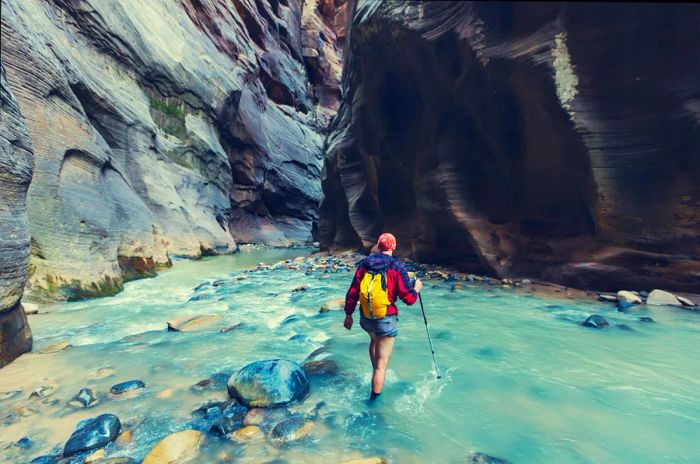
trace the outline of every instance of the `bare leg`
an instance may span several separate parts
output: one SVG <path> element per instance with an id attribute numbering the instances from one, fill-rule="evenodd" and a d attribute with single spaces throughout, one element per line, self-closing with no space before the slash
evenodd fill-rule
<path id="1" fill-rule="evenodd" d="M 370 340 L 369 349 L 369 354 L 372 365 L 373 370 L 374 369 L 376 364 L 376 349 L 377 343 L 376 338 L 377 338 L 374 334 L 370 334 L 371 342 Z"/>
<path id="2" fill-rule="evenodd" d="M 381 393 L 384 385 L 388 363 L 394 347 L 395 337 L 385 336 L 383 337 L 375 337 L 375 361 L 372 382 L 372 390 L 374 394 Z"/>

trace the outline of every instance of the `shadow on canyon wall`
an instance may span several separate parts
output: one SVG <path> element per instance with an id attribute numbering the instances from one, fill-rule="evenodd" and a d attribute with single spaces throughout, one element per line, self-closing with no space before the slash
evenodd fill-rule
<path id="1" fill-rule="evenodd" d="M 397 233 L 401 253 L 420 260 L 456 264 L 459 268 L 502 276 L 533 276 L 583 288 L 608 289 L 658 287 L 690 291 L 700 289 L 700 159 L 696 151 L 700 141 L 700 57 L 695 50 L 700 42 L 700 8 L 694 5 L 654 4 L 632 5 L 615 4 L 411 2 L 382 3 L 359 1 L 355 9 L 343 82 L 345 97 L 327 140 L 319 237 L 324 248 L 369 247 L 384 229 Z"/>

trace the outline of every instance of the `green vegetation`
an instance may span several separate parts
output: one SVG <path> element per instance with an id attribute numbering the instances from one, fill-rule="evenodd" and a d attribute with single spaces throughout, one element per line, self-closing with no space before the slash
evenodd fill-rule
<path id="1" fill-rule="evenodd" d="M 179 118 L 184 118 L 186 116 L 186 112 L 178 106 L 171 104 L 164 100 L 160 100 L 154 97 L 150 96 L 149 100 L 151 108 L 161 112 L 168 116 Z"/>

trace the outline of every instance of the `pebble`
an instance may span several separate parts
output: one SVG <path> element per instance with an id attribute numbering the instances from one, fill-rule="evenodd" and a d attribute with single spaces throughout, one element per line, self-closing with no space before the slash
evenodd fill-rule
<path id="1" fill-rule="evenodd" d="M 287 442 L 297 441 L 308 436 L 314 428 L 313 422 L 301 417 L 292 417 L 277 424 L 272 430 L 271 435 L 272 439 L 277 441 L 286 443 Z"/>
<path id="2" fill-rule="evenodd" d="M 691 307 L 696 306 L 696 304 L 690 300 L 684 297 L 680 296 L 676 296 L 676 297 L 680 303 L 681 302 L 684 306 L 688 306 Z"/>
<path id="3" fill-rule="evenodd" d="M 131 380 L 129 381 L 123 382 L 116 384 L 111 387 L 110 392 L 114 395 L 120 395 L 130 391 L 138 390 L 143 389 L 146 387 L 145 383 L 139 380 Z"/>
<path id="4" fill-rule="evenodd" d="M 83 388 L 70 400 L 68 404 L 74 408 L 89 408 L 94 406 L 99 403 L 96 392 L 90 388 Z"/>
<path id="5" fill-rule="evenodd" d="M 231 435 L 231 440 L 238 443 L 249 443 L 264 440 L 264 435 L 262 431 L 258 426 L 254 425 L 249 425 L 234 431 Z"/>

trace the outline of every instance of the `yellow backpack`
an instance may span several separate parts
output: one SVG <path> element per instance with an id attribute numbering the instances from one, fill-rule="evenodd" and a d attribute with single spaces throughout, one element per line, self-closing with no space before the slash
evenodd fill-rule
<path id="1" fill-rule="evenodd" d="M 360 288 L 360 302 L 362 313 L 366 318 L 375 319 L 380 319 L 385 317 L 387 312 L 388 307 L 391 303 L 388 296 L 386 271 L 374 272 L 368 270 L 364 275 L 361 281 Z"/>

